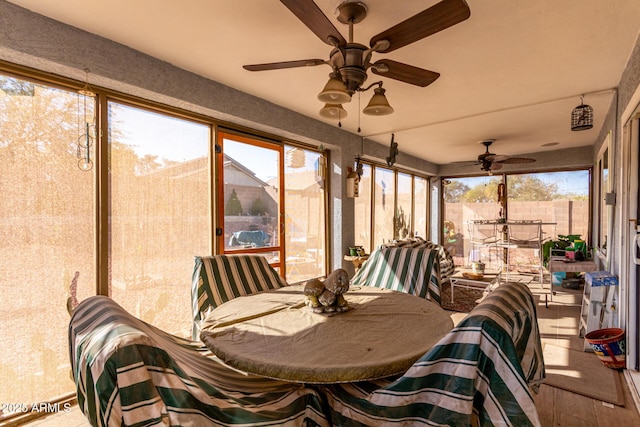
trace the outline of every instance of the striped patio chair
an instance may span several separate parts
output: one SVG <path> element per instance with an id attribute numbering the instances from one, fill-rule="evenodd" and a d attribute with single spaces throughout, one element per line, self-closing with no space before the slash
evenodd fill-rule
<path id="1" fill-rule="evenodd" d="M 394 290 L 412 294 L 424 298 L 433 299 L 440 304 L 439 271 L 439 264 L 436 260 L 436 254 L 434 250 L 423 248 L 399 247 L 380 247 L 371 253 L 367 261 L 351 280 L 351 286 L 370 286 Z"/>
<path id="2" fill-rule="evenodd" d="M 191 289 L 193 322 L 192 339 L 199 340 L 200 325 L 205 313 L 221 304 L 234 298 L 267 290 L 279 288 L 288 285 L 285 281 L 268 263 L 266 258 L 260 255 L 234 254 L 223 254 L 211 256 L 196 256 Z"/>
<path id="3" fill-rule="evenodd" d="M 269 379 L 240 372 L 225 365 L 200 342 L 192 341 L 171 335 L 134 317 L 111 299 L 103 296 L 94 296 L 81 302 L 74 311 L 69 326 L 70 357 L 79 406 L 93 426 L 141 426 L 164 425 L 217 426 L 329 426 L 323 400 L 317 391 L 304 385 Z"/>
<path id="4" fill-rule="evenodd" d="M 502 285 L 488 296 L 465 319 L 399 378 L 370 382 L 331 385 L 323 388 L 332 411 L 332 423 L 343 426 L 402 425 L 429 425 L 474 426 L 487 425 L 539 426 L 540 422 L 532 395 L 544 378 L 544 365 L 534 300 L 528 288 L 520 283 L 508 283 Z"/>
<path id="5" fill-rule="evenodd" d="M 424 239 L 424 238 L 417 236 L 399 240 L 395 240 L 384 244 L 381 246 L 388 247 L 397 247 L 420 248 L 424 248 L 434 250 L 437 254 L 437 259 L 439 262 L 439 269 L 440 273 L 439 277 L 438 288 L 442 288 L 443 284 L 448 282 L 455 271 L 455 266 L 453 258 L 449 251 L 443 246 Z"/>

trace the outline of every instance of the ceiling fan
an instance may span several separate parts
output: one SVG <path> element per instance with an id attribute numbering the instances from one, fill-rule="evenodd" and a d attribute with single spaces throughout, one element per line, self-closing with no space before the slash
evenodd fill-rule
<path id="1" fill-rule="evenodd" d="M 512 157 L 504 155 L 497 155 L 489 151 L 489 147 L 495 142 L 495 139 L 484 140 L 479 142 L 486 147 L 486 151 L 478 156 L 477 161 L 473 162 L 473 164 L 481 165 L 481 170 L 490 172 L 501 169 L 503 164 L 518 164 L 535 162 L 535 159 L 520 157 Z"/>
<path id="2" fill-rule="evenodd" d="M 470 10 L 465 0 L 444 0 L 403 21 L 371 38 L 369 47 L 353 41 L 353 26 L 363 20 L 367 14 L 366 4 L 361 1 L 345 0 L 338 7 L 338 21 L 349 26 L 349 40 L 347 41 L 312 0 L 280 0 L 290 11 L 324 42 L 333 47 L 328 60 L 320 59 L 308 59 L 248 65 L 242 67 L 250 71 L 262 71 L 327 64 L 332 67 L 330 79 L 325 88 L 318 96 L 319 100 L 335 107 L 334 113 L 346 113 L 340 104 L 350 101 L 353 94 L 357 91 L 365 91 L 376 85 L 375 94 L 368 106 L 362 111 L 366 114 L 377 115 L 390 114 L 393 110 L 386 101 L 381 80 L 365 88 L 361 87 L 367 78 L 367 73 L 369 69 L 375 74 L 425 88 L 439 77 L 439 73 L 402 63 L 389 59 L 380 59 L 371 63 L 372 53 L 387 53 L 415 42 L 463 21 L 470 17 Z"/>

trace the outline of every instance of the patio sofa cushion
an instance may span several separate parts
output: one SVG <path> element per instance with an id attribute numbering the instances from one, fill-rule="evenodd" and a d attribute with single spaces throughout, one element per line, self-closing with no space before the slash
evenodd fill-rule
<path id="1" fill-rule="evenodd" d="M 74 311 L 69 326 L 69 350 L 79 407 L 93 426 L 135 425 L 252 426 L 328 426 L 324 403 L 317 391 L 303 385 L 274 380 L 237 371 L 224 364 L 201 343 L 173 336 L 134 317 L 111 299 L 103 296 L 94 296 L 81 302 Z"/>
<path id="2" fill-rule="evenodd" d="M 424 248 L 389 247 L 380 247 L 372 252 L 364 265 L 354 276 L 351 281 L 351 286 L 370 286 L 395 290 L 416 295 L 423 298 L 433 299 L 440 303 L 440 294 L 438 284 L 438 264 L 435 260 L 436 253 L 432 250 Z"/>
<path id="3" fill-rule="evenodd" d="M 362 426 L 379 425 L 499 425 L 540 426 L 533 395 L 544 378 L 544 363 L 534 300 L 528 288 L 520 283 L 508 283 L 502 285 L 486 298 L 448 334 L 399 378 L 370 382 L 331 385 L 324 388 L 332 413 L 332 422 L 336 425 Z"/>
<path id="4" fill-rule="evenodd" d="M 269 264 L 264 256 L 247 254 L 222 254 L 210 256 L 196 256 L 191 289 L 193 322 L 192 339 L 199 340 L 200 324 L 206 311 L 212 309 L 225 302 L 237 297 L 267 290 L 279 288 L 288 285 L 285 281 Z"/>

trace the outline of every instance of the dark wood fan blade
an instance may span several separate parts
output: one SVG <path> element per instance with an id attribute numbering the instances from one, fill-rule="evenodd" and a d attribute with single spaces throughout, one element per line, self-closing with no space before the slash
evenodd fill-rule
<path id="1" fill-rule="evenodd" d="M 536 160 L 535 159 L 519 157 L 508 157 L 507 159 L 498 161 L 499 163 L 508 164 L 518 164 L 535 162 Z"/>
<path id="2" fill-rule="evenodd" d="M 260 71 L 281 69 L 320 65 L 326 63 L 326 61 L 321 59 L 308 59 L 304 60 L 287 61 L 272 63 L 258 64 L 248 65 L 244 65 L 243 68 L 249 71 Z"/>
<path id="3" fill-rule="evenodd" d="M 373 47 L 377 41 L 384 40 L 389 41 L 389 47 L 384 50 L 379 50 L 380 53 L 389 52 L 410 44 L 431 35 L 463 21 L 469 18 L 470 14 L 470 10 L 465 0 L 444 0 L 373 37 L 370 42 L 370 46 Z"/>
<path id="4" fill-rule="evenodd" d="M 322 12 L 319 7 L 315 4 L 313 0 L 281 0 L 282 3 L 301 21 L 324 42 L 332 46 L 342 46 L 346 44 L 346 40 L 344 38 L 331 22 Z"/>
<path id="5" fill-rule="evenodd" d="M 382 59 L 377 61 L 372 65 L 371 69 L 373 73 L 418 86 L 423 87 L 427 86 L 434 82 L 440 75 L 439 73 L 387 59 Z M 380 71 L 384 69 L 388 71 Z"/>
<path id="6" fill-rule="evenodd" d="M 492 154 L 488 156 L 487 155 L 486 159 L 492 162 L 502 162 L 507 159 L 509 158 L 509 156 L 503 155 L 498 155 Z"/>
<path id="7" fill-rule="evenodd" d="M 480 164 L 482 163 L 474 160 L 470 160 L 468 161 L 455 161 L 448 163 L 451 164 L 458 164 L 475 165 Z"/>

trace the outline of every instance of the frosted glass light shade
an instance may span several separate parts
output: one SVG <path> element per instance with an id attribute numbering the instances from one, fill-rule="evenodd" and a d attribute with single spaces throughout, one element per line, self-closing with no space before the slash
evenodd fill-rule
<path id="1" fill-rule="evenodd" d="M 323 89 L 318 95 L 319 100 L 328 104 L 340 104 L 350 102 L 351 96 L 346 87 L 343 81 L 336 75 L 333 73 Z"/>
<path id="2" fill-rule="evenodd" d="M 374 90 L 374 94 L 367 106 L 363 109 L 363 113 L 368 115 L 379 116 L 387 115 L 393 113 L 394 109 L 390 106 L 386 97 L 384 94 L 386 90 L 380 87 L 375 89 Z"/>
<path id="3" fill-rule="evenodd" d="M 320 110 L 319 115 L 325 118 L 336 119 L 338 120 L 347 117 L 347 111 L 343 108 L 341 104 L 325 104 L 325 106 Z"/>

